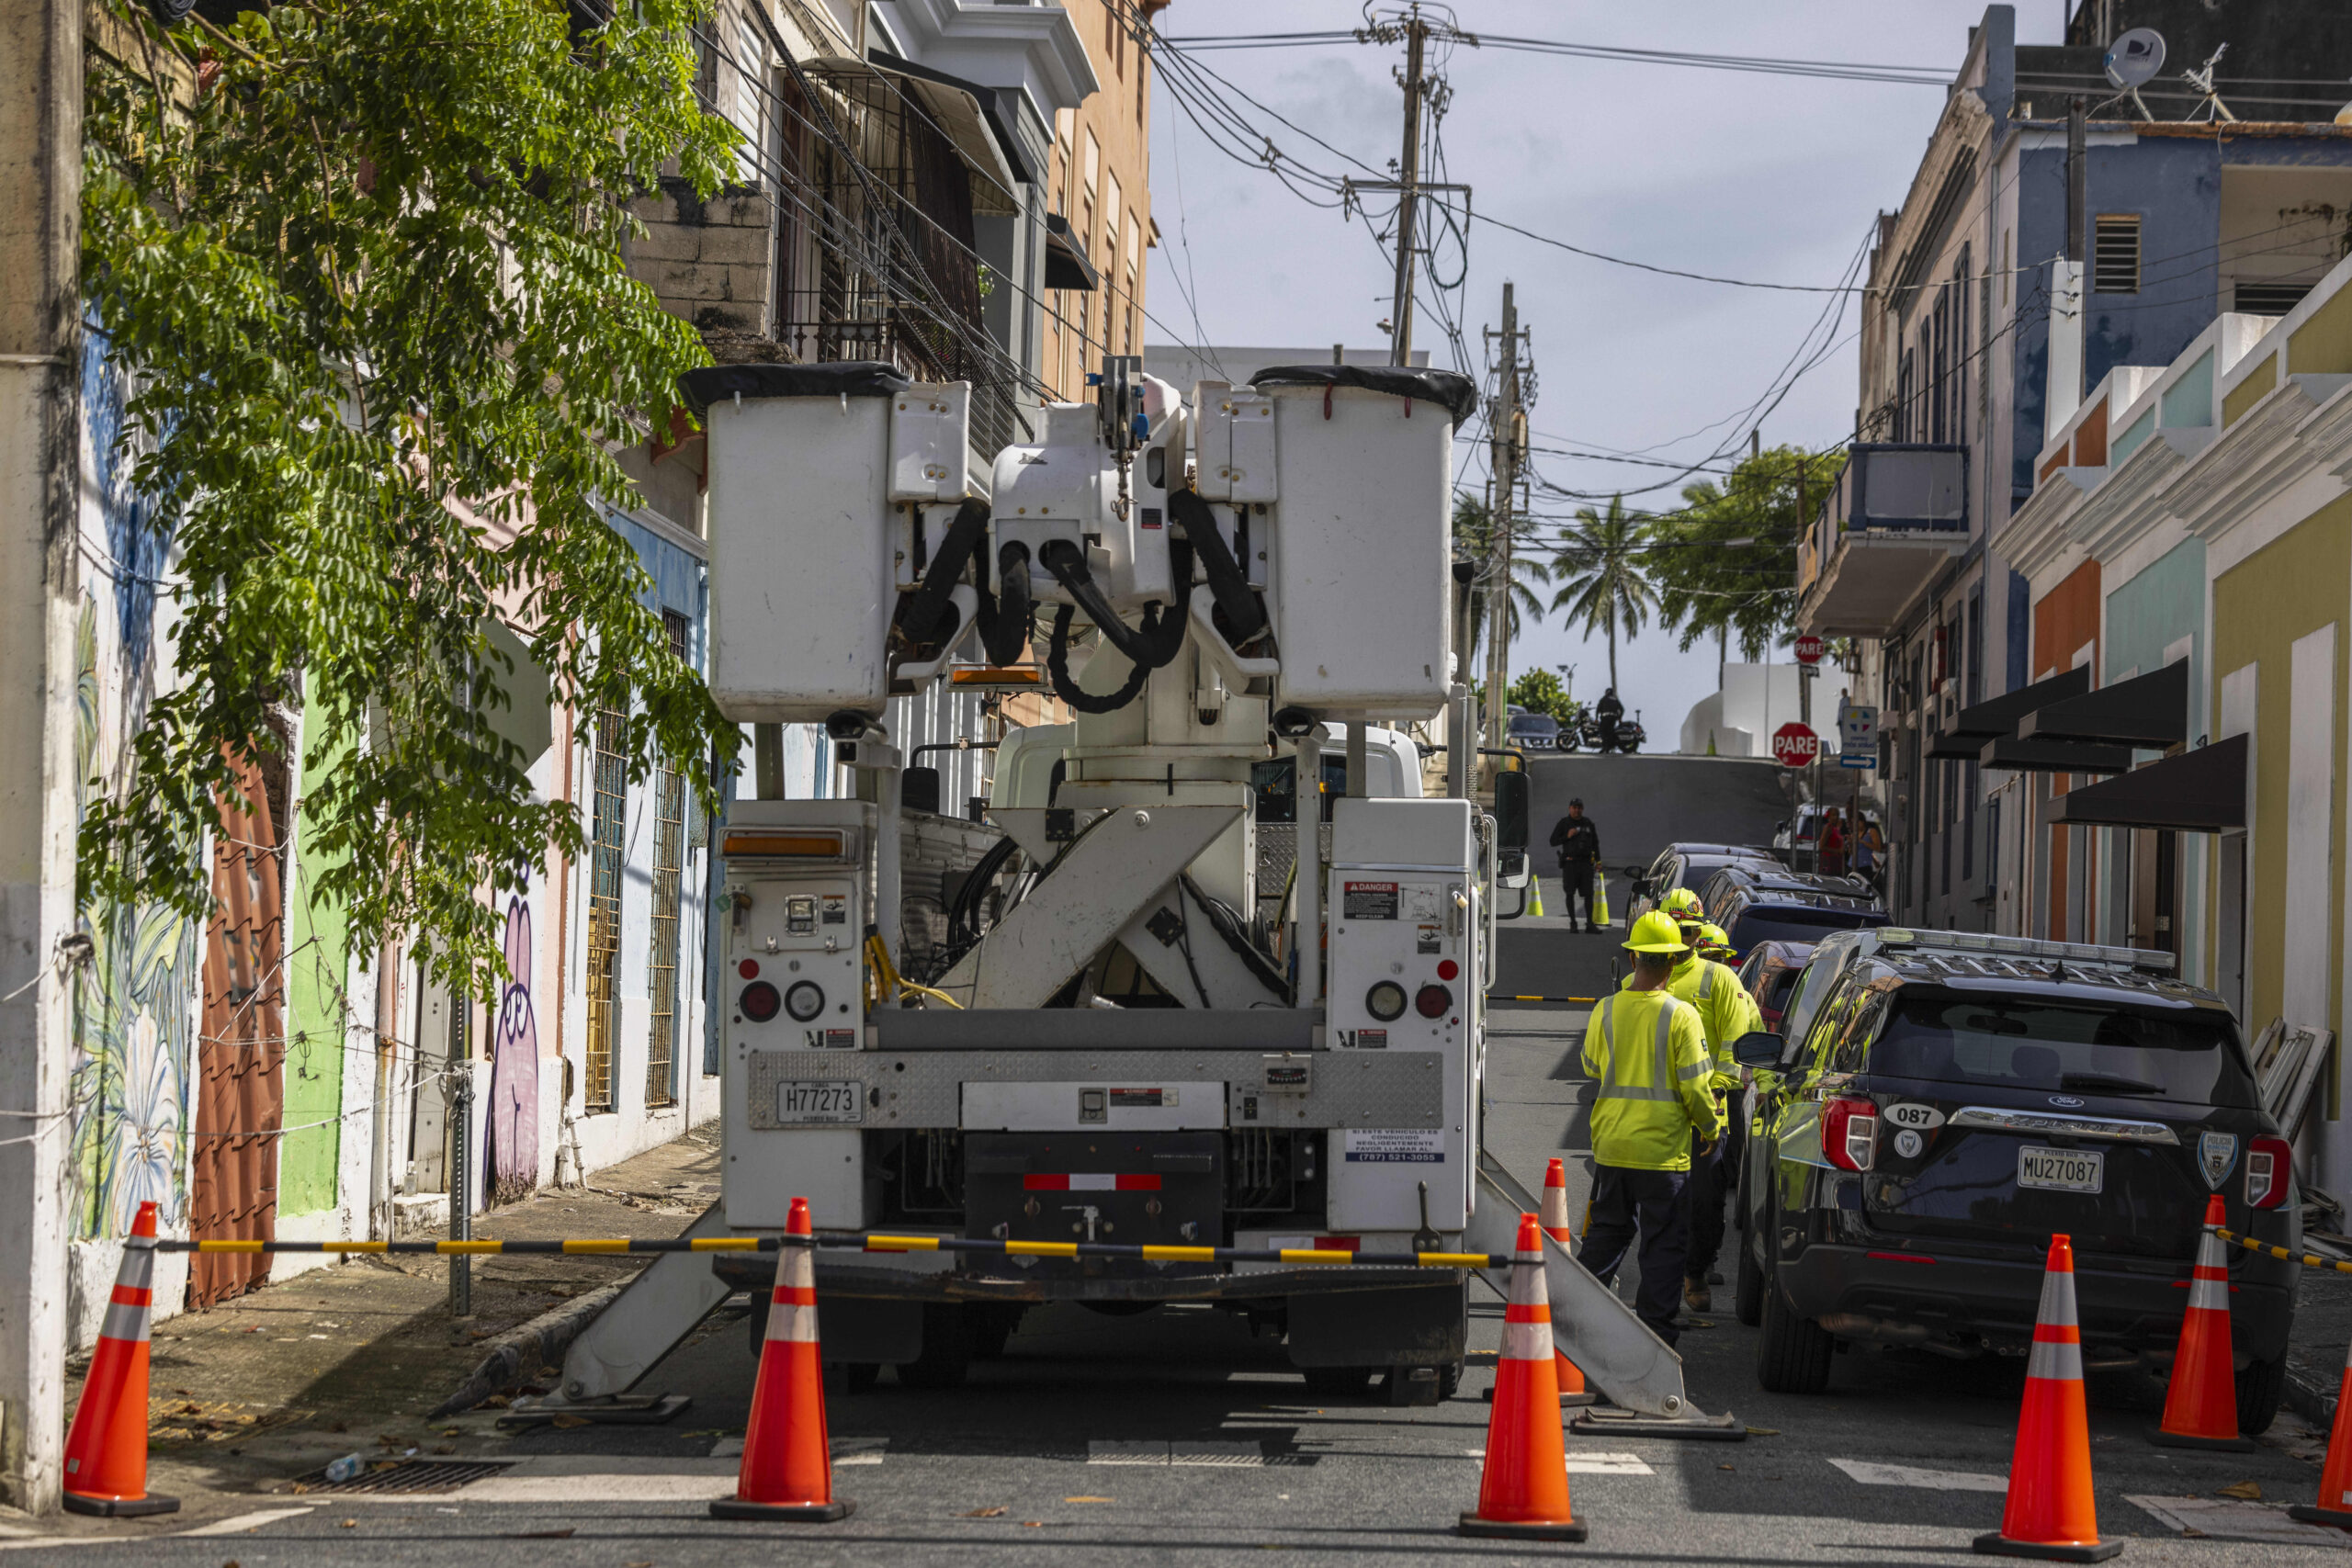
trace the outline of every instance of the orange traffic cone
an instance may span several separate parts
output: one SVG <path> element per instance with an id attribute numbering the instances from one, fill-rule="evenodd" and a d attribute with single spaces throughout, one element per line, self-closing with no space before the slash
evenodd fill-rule
<path id="1" fill-rule="evenodd" d="M 63 1506 L 69 1512 L 96 1516 L 131 1517 L 178 1511 L 178 1499 L 147 1492 L 152 1284 L 158 1209 L 153 1201 L 141 1203 L 135 1218 L 65 1448 Z"/>
<path id="2" fill-rule="evenodd" d="M 813 1232 L 806 1200 L 795 1197 L 791 1203 L 745 1437 L 736 1497 L 711 1501 L 709 1514 L 718 1518 L 831 1522 L 848 1517 L 855 1504 L 833 1497 L 819 1342 L 813 1248 L 807 1241 Z"/>
<path id="3" fill-rule="evenodd" d="M 1569 1224 L 1564 1161 L 1557 1158 L 1549 1160 L 1542 1199 L 1542 1224 L 1546 1235 L 1573 1256 L 1575 1241 Z M 1578 1367 L 1555 1347 L 1555 1371 L 1563 1405 L 1587 1405 L 1597 1402 L 1599 1396 L 1589 1390 Z"/>
<path id="4" fill-rule="evenodd" d="M 1460 1516 L 1459 1532 L 1474 1536 L 1578 1541 L 1586 1540 L 1589 1528 L 1571 1512 L 1542 1246 L 1536 1215 L 1525 1214 L 1519 1229 L 1477 1509 Z"/>
<path id="5" fill-rule="evenodd" d="M 2346 1365 L 2343 1375 L 2316 1506 L 2297 1505 L 2288 1508 L 2289 1517 L 2304 1522 L 2352 1529 L 2352 1347 L 2347 1348 Z"/>
<path id="6" fill-rule="evenodd" d="M 2098 1535 L 2070 1236 L 2054 1235 L 2049 1251 L 2001 1529 L 1974 1539 L 1976 1553 L 2041 1558 L 2073 1562 L 2099 1562 L 2121 1552 L 2123 1541 L 2102 1542 Z"/>
<path id="7" fill-rule="evenodd" d="M 2226 1222 L 2225 1202 L 2217 1192 L 2209 1198 L 2188 1292 L 2189 1298 L 2171 1372 L 2163 1420 L 2151 1439 L 2161 1446 L 2250 1452 L 2256 1445 L 2239 1432 L 2232 1348 L 2228 1271 L 2222 1244 L 2215 1230 Z"/>

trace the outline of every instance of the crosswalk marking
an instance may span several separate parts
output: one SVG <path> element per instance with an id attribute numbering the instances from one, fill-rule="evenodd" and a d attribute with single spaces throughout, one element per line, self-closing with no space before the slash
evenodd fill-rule
<path id="1" fill-rule="evenodd" d="M 2282 1506 L 2229 1498 L 2134 1495 L 2127 1495 L 2126 1499 L 2171 1530 L 2188 1531 L 2217 1540 L 2235 1540 L 2324 1547 L 2340 1551 L 2352 1550 L 2352 1540 L 2340 1530 L 2290 1519 Z"/>
<path id="2" fill-rule="evenodd" d="M 1834 1457 L 1827 1461 L 1861 1484 L 1951 1491 L 2006 1493 L 2008 1483 L 2007 1476 L 1905 1466 Z"/>
<path id="3" fill-rule="evenodd" d="M 187 1537 L 206 1537 L 232 1535 L 270 1524 L 304 1516 L 314 1510 L 309 1506 L 256 1510 L 237 1515 L 200 1527 L 175 1533 Z"/>
<path id="4" fill-rule="evenodd" d="M 830 1439 L 829 1447 L 831 1462 L 835 1467 L 880 1465 L 883 1461 L 890 1440 L 886 1437 L 836 1437 Z M 720 1438 L 710 1451 L 710 1458 L 741 1458 L 745 1441 L 740 1435 Z"/>

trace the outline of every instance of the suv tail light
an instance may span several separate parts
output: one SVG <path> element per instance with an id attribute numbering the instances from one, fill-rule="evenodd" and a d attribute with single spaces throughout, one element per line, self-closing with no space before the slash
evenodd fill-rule
<path id="1" fill-rule="evenodd" d="M 2283 1205 L 2292 1179 L 2291 1148 L 2283 1139 L 2259 1134 L 2250 1139 L 2247 1155 L 2245 1196 L 2249 1206 L 2257 1210 L 2275 1209 Z"/>
<path id="2" fill-rule="evenodd" d="M 1872 1167 L 1878 1122 L 1876 1104 L 1868 1099 L 1840 1097 L 1825 1102 L 1819 1125 L 1823 1153 L 1835 1168 L 1850 1171 L 1865 1171 Z"/>

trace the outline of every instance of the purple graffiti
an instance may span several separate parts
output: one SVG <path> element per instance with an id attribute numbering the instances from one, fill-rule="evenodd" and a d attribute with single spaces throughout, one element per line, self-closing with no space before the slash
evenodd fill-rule
<path id="1" fill-rule="evenodd" d="M 528 905 L 520 897 L 510 899 L 503 949 L 510 978 L 502 994 L 494 1029 L 490 1134 L 492 1146 L 490 1157 L 494 1193 L 507 1201 L 536 1184 L 538 1167 L 539 1051 L 531 990 L 532 957 L 532 919 Z"/>

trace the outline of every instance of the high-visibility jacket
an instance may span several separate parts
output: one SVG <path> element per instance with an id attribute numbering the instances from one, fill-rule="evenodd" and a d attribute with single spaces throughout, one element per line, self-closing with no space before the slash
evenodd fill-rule
<path id="1" fill-rule="evenodd" d="M 1730 966 L 1692 954 L 1675 968 L 1664 988 L 1696 1010 L 1714 1064 L 1714 1088 L 1723 1091 L 1737 1082 L 1738 1070 L 1731 1054 L 1731 1046 L 1741 1035 L 1760 1025 L 1760 1012 Z M 1632 981 L 1630 975 L 1623 984 L 1629 990 Z"/>
<path id="2" fill-rule="evenodd" d="M 1582 1054 L 1583 1067 L 1599 1084 L 1591 1111 L 1591 1146 L 1600 1164 L 1634 1169 L 1689 1170 L 1693 1131 L 1705 1140 L 1721 1136 L 1726 1122 L 1712 1088 L 1714 1066 L 1697 1010 L 1663 989 L 1622 991 L 1605 998 L 1590 1017 Z"/>

